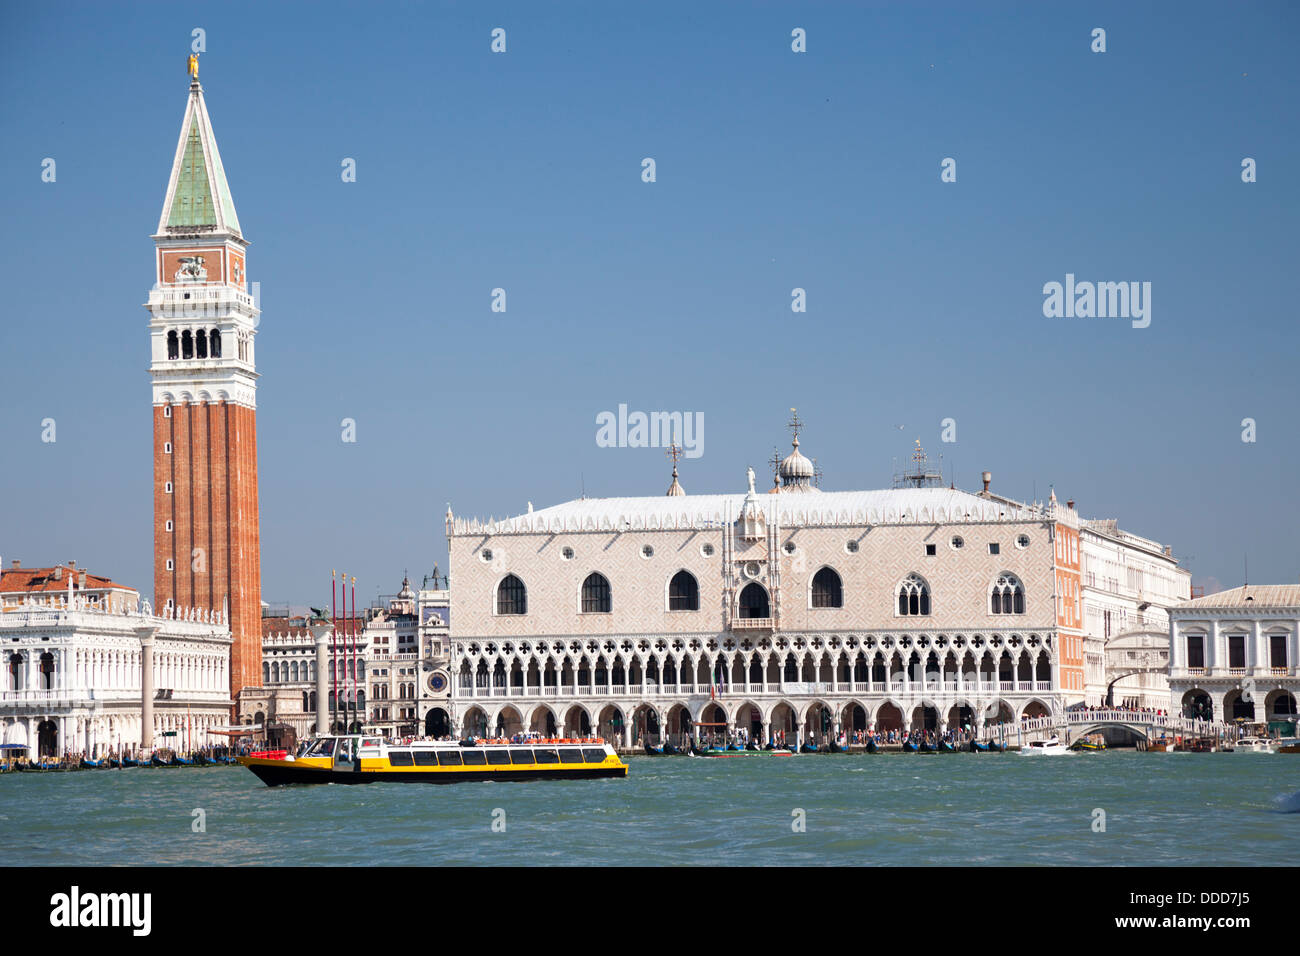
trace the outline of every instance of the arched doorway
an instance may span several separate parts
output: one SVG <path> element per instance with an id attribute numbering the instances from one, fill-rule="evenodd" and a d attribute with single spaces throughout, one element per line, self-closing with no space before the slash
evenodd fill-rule
<path id="1" fill-rule="evenodd" d="M 1037 700 L 1032 700 L 1024 707 L 1023 716 L 1028 719 L 1033 719 L 1050 716 L 1050 710 L 1041 702 Z"/>
<path id="2" fill-rule="evenodd" d="M 633 743 L 642 740 L 655 744 L 660 743 L 661 731 L 659 717 L 655 710 L 649 705 L 642 705 L 633 712 L 632 719 Z"/>
<path id="3" fill-rule="evenodd" d="M 1295 696 L 1286 690 L 1275 690 L 1267 697 L 1265 709 L 1268 721 L 1286 721 L 1297 715 L 1297 702 Z"/>
<path id="4" fill-rule="evenodd" d="M 1190 719 L 1204 720 L 1208 721 L 1213 720 L 1213 703 L 1208 693 L 1199 689 L 1193 689 L 1186 692 L 1182 699 L 1183 716 Z"/>
<path id="5" fill-rule="evenodd" d="M 616 705 L 608 705 L 598 714 L 598 736 L 617 746 L 622 746 L 625 721 L 622 711 Z"/>
<path id="6" fill-rule="evenodd" d="M 968 730 L 973 731 L 975 722 L 973 708 L 966 704 L 956 704 L 950 708 L 947 719 L 950 730 Z"/>
<path id="7" fill-rule="evenodd" d="M 487 725 L 488 721 L 485 711 L 478 707 L 471 707 L 465 714 L 463 720 L 462 737 L 486 737 L 488 729 Z"/>
<path id="8" fill-rule="evenodd" d="M 57 726 L 52 720 L 44 720 L 37 726 L 38 757 L 53 757 L 58 755 L 58 731 Z"/>
<path id="9" fill-rule="evenodd" d="M 495 723 L 495 730 L 498 737 L 512 737 L 523 732 L 523 723 L 522 718 L 518 711 L 512 706 L 507 705 L 498 713 Z"/>
<path id="10" fill-rule="evenodd" d="M 923 704 L 914 708 L 911 720 L 911 730 L 938 731 L 938 711 L 933 705 Z"/>
<path id="11" fill-rule="evenodd" d="M 845 728 L 854 732 L 865 731 L 867 724 L 867 713 L 864 707 L 855 703 L 851 703 L 845 706 L 842 716 L 842 723 Z"/>
<path id="12" fill-rule="evenodd" d="M 550 709 L 543 705 L 539 707 L 533 712 L 529 728 L 531 732 L 539 733 L 547 737 L 557 737 L 557 721 L 555 715 Z"/>
<path id="13" fill-rule="evenodd" d="M 734 723 L 737 729 L 746 731 L 750 740 L 761 740 L 762 730 L 762 716 L 760 708 L 749 701 L 745 701 L 737 707 Z"/>
<path id="14" fill-rule="evenodd" d="M 427 713 L 425 721 L 425 735 L 435 739 L 441 739 L 451 735 L 451 727 L 449 715 L 443 708 L 435 707 Z"/>
<path id="15" fill-rule="evenodd" d="M 1247 699 L 1247 695 L 1240 690 L 1234 690 L 1225 695 L 1224 703 L 1224 712 L 1227 719 L 1237 721 L 1255 721 L 1256 709 L 1253 699 Z"/>
<path id="16" fill-rule="evenodd" d="M 571 706 L 566 715 L 564 727 L 565 736 L 588 736 L 591 732 L 590 718 L 584 708 L 578 705 Z"/>
<path id="17" fill-rule="evenodd" d="M 829 739 L 834 731 L 833 713 L 829 707 L 820 702 L 816 702 L 809 706 L 806 714 L 805 731 L 807 738 L 819 742 Z"/>
<path id="18" fill-rule="evenodd" d="M 884 732 L 893 731 L 901 731 L 903 727 L 903 714 L 900 708 L 893 703 L 885 702 L 880 707 L 877 713 L 875 724 L 877 730 Z"/>

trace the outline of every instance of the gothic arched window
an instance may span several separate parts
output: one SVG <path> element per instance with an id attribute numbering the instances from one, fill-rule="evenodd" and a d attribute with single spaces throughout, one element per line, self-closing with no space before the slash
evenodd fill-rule
<path id="1" fill-rule="evenodd" d="M 525 584 L 516 576 L 510 573 L 499 584 L 497 594 L 497 615 L 522 615 L 526 613 L 526 607 L 527 601 Z"/>
<path id="2" fill-rule="evenodd" d="M 680 570 L 671 579 L 669 585 L 669 611 L 699 611 L 699 592 L 698 583 L 693 575 L 685 570 Z"/>
<path id="3" fill-rule="evenodd" d="M 593 572 L 584 580 L 581 591 L 581 608 L 583 613 L 611 613 L 611 593 L 609 581 L 601 573 Z"/>
<path id="4" fill-rule="evenodd" d="M 905 616 L 930 615 L 930 595 L 928 584 L 918 575 L 912 572 L 900 585 L 898 593 L 898 613 Z"/>
<path id="5" fill-rule="evenodd" d="M 751 582 L 742 591 L 739 598 L 739 617 L 746 619 L 756 619 L 767 618 L 771 616 L 767 591 L 758 582 Z"/>
<path id="6" fill-rule="evenodd" d="M 1004 574 L 999 576 L 992 589 L 991 596 L 991 614 L 1023 614 L 1025 605 L 1023 587 L 1020 581 L 1016 576 L 1009 574 Z"/>
<path id="7" fill-rule="evenodd" d="M 813 608 L 839 608 L 843 606 L 842 582 L 840 576 L 832 568 L 824 567 L 816 573 L 813 579 L 811 600 Z"/>

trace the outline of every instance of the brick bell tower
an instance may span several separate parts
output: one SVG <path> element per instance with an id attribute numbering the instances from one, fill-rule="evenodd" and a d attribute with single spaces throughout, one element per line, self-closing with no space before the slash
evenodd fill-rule
<path id="1" fill-rule="evenodd" d="M 156 611 L 168 605 L 184 616 L 193 609 L 228 614 L 233 638 L 230 666 L 230 692 L 236 701 L 242 688 L 261 685 L 261 618 L 259 516 L 257 473 L 255 335 L 259 312 L 247 290 L 246 248 L 198 78 L 197 56 L 191 56 L 188 99 L 156 235 L 155 284 L 149 295 L 153 418 L 154 502 L 154 590 Z"/>

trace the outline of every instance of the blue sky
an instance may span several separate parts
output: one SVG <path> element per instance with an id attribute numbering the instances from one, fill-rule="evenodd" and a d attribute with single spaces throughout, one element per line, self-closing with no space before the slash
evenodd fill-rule
<path id="1" fill-rule="evenodd" d="M 1173 545 L 1200 581 L 1240 584 L 1245 554 L 1257 583 L 1298 580 L 1296 332 L 1292 305 L 1297 243 L 1297 9 L 1291 4 L 518 4 L 225 4 L 203 8 L 147 3 L 0 6 L 0 254 L 5 282 L 0 554 L 31 565 L 71 559 L 149 592 L 152 573 L 147 297 L 152 241 L 188 91 L 184 67 L 195 26 L 207 31 L 201 78 L 261 294 L 259 427 L 264 599 L 319 601 L 331 568 L 347 569 L 367 598 L 447 562 L 442 513 L 498 516 L 588 495 L 661 494 L 670 480 L 662 449 L 597 447 L 596 415 L 614 409 L 694 411 L 705 419 L 703 456 L 680 465 L 688 492 L 743 491 L 747 464 L 766 485 L 773 446 L 788 450 L 790 406 L 807 422 L 802 449 L 819 460 L 827 490 L 882 487 L 918 437 L 961 487 L 976 491 L 984 468 L 1004 495 L 1075 498 L 1081 511 Z M 1042 286 L 1070 273 L 1082 280 L 1152 282 L 1152 321 L 1044 318 Z M 1258 161 L 1258 183 L 1241 182 L 1242 157 Z M 506 29 L 507 53 L 489 51 L 492 28 Z M 790 311 L 792 288 L 807 290 L 807 313 Z M 944 157 L 957 160 L 957 182 L 939 182 Z M 957 420 L 957 442 L 940 442 L 940 421 Z M 807 30 L 807 53 L 790 51 L 793 28 Z M 1093 27 L 1106 29 L 1106 53 L 1090 52 Z M 57 182 L 41 182 L 42 158 L 57 160 Z M 57 420 L 57 443 L 40 442 L 45 417 Z M 657 182 L 641 182 L 642 158 L 656 159 Z M 357 442 L 341 442 L 341 419 L 357 421 Z M 357 182 L 341 182 L 343 158 L 356 159 Z M 507 291 L 507 312 L 489 310 L 496 287 Z M 1246 417 L 1256 419 L 1257 441 L 1240 440 Z"/>

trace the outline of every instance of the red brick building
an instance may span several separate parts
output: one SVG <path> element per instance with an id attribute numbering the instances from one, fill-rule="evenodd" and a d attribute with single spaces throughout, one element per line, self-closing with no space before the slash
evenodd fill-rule
<path id="1" fill-rule="evenodd" d="M 151 317 L 154 448 L 154 595 L 160 611 L 167 605 L 228 611 L 233 640 L 230 667 L 231 695 L 261 683 L 261 600 L 256 435 L 256 379 L 254 342 L 259 312 L 246 282 L 246 248 L 195 68 L 155 240 L 155 282 L 147 304 Z"/>

